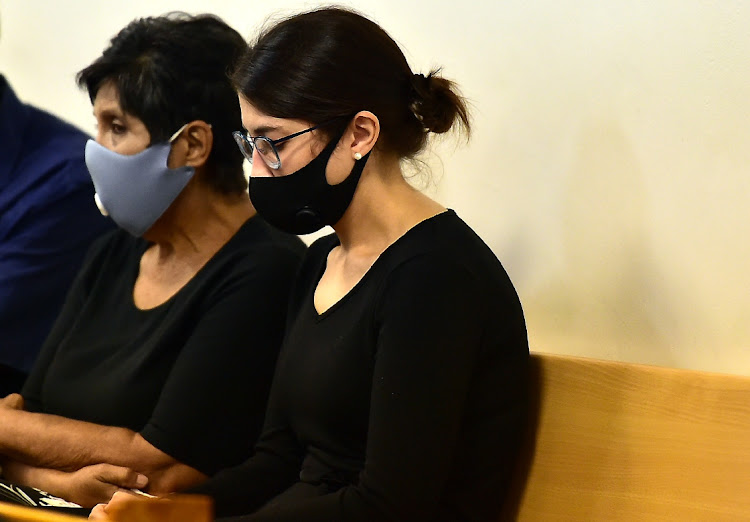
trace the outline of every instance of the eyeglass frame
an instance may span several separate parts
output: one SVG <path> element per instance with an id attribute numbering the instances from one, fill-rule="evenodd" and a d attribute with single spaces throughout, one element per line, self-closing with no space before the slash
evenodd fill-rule
<path id="1" fill-rule="evenodd" d="M 279 170 L 281 167 L 281 159 L 278 151 L 276 145 L 335 122 L 349 116 L 339 116 L 308 128 L 283 137 L 275 140 L 270 139 L 266 136 L 250 136 L 247 132 L 239 131 L 233 131 L 232 135 L 240 150 L 244 157 L 252 164 L 253 162 L 252 157 L 253 153 L 248 156 L 243 144 L 247 144 L 253 152 L 257 149 L 255 141 L 260 140 L 270 145 L 272 150 L 278 160 L 272 164 L 267 161 L 263 154 L 259 153 L 265 164 L 272 170 Z"/>

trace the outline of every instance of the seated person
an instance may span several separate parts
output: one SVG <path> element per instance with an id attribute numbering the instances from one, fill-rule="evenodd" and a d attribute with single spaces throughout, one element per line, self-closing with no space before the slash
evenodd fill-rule
<path id="1" fill-rule="evenodd" d="M 60 309 L 66 294 L 93 240 L 112 228 L 111 222 L 100 215 L 93 202 L 93 186 L 84 162 L 84 147 L 88 136 L 80 130 L 48 113 L 20 101 L 5 78 L 0 74 L 0 397 L 19 392 Z"/>
<path id="2" fill-rule="evenodd" d="M 157 495 L 183 489 L 247 458 L 259 432 L 283 328 L 290 286 L 305 247 L 297 237 L 275 230 L 257 215 L 248 198 L 241 156 L 230 133 L 241 124 L 237 99 L 227 75 L 246 46 L 241 36 L 217 17 L 175 14 L 164 17 L 139 19 L 124 27 L 98 59 L 78 74 L 79 84 L 88 90 L 98 127 L 96 142 L 86 144 L 86 159 L 101 208 L 122 228 L 94 243 L 21 394 L 7 397 L 0 406 L 0 455 L 4 455 L 3 474 L 10 481 L 33 486 L 88 507 L 109 498 L 117 488 L 141 488 Z"/>
<path id="3" fill-rule="evenodd" d="M 252 458 L 190 490 L 214 497 L 218 515 L 249 522 L 497 522 L 510 483 L 525 424 L 529 356 L 525 324 L 519 298 L 497 257 L 457 214 L 412 188 L 403 177 L 400 163 L 422 150 L 430 133 L 444 133 L 456 125 L 469 128 L 467 109 L 451 82 L 433 72 L 425 76 L 413 74 L 398 46 L 378 25 L 354 13 L 334 7 L 287 18 L 264 32 L 235 69 L 234 80 L 239 92 L 244 129 L 234 135 L 251 163 L 250 197 L 261 216 L 281 229 L 302 234 L 332 224 L 335 234 L 320 239 L 310 247 L 293 290 L 286 333 L 271 392 L 264 429 Z M 104 507 L 92 511 L 92 517 L 108 516 Z M 118 492 L 111 507 L 122 501 Z"/>

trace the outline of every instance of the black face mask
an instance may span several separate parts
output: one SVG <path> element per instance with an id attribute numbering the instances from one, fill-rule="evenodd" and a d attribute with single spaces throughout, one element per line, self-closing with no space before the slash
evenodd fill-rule
<path id="1" fill-rule="evenodd" d="M 328 184 L 326 177 L 327 164 L 342 135 L 332 141 L 309 163 L 294 173 L 278 177 L 249 177 L 249 193 L 252 202 L 261 217 L 274 227 L 292 234 L 308 234 L 316 231 L 327 225 L 333 225 L 339 221 L 351 202 L 367 160 L 369 153 L 356 162 L 352 170 L 345 180 L 335 185 Z"/>

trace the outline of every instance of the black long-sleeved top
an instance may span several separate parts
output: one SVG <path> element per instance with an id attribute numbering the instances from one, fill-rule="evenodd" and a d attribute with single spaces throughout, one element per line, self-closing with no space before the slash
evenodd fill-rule
<path id="1" fill-rule="evenodd" d="M 224 471 L 194 491 L 214 496 L 218 515 L 253 513 L 236 520 L 285 522 L 444 521 L 488 522 L 497 520 L 522 433 L 526 403 L 528 348 L 524 319 L 517 294 L 496 256 L 452 210 L 420 223 L 389 247 L 349 293 L 324 313 L 318 314 L 313 303 L 314 291 L 325 269 L 327 254 L 339 243 L 335 235 L 320 239 L 309 250 L 292 296 L 285 339 L 277 366 L 264 429 L 254 457 L 239 467 Z"/>

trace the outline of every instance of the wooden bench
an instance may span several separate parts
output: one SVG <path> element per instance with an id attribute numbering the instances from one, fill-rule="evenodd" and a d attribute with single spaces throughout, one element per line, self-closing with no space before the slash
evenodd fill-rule
<path id="1" fill-rule="evenodd" d="M 209 498 L 193 495 L 175 495 L 168 500 L 139 497 L 134 497 L 131 502 L 115 506 L 109 516 L 115 522 L 209 522 L 213 521 L 212 510 L 212 502 Z M 82 522 L 86 519 L 57 512 L 0 502 L 0 522 Z"/>
<path id="2" fill-rule="evenodd" d="M 503 520 L 536 521 L 731 521 L 750 520 L 750 378 L 536 353 L 532 355 L 532 413 L 527 447 L 523 452 L 517 481 Z"/>
<path id="3" fill-rule="evenodd" d="M 534 353 L 532 357 L 532 404 L 528 440 L 519 463 L 518 478 L 502 520 L 537 521 L 628 521 L 750 521 L 750 378 Z M 0 510 L 9 520 L 39 520 L 40 513 L 15 506 L 3 506 Z M 191 508 L 196 520 L 208 520 L 208 512 Z M 145 515 L 139 512 L 123 514 L 122 520 L 139 520 Z M 134 508 L 162 509 L 159 503 L 145 503 Z M 53 517 L 48 520 L 67 522 L 67 517 Z"/>

